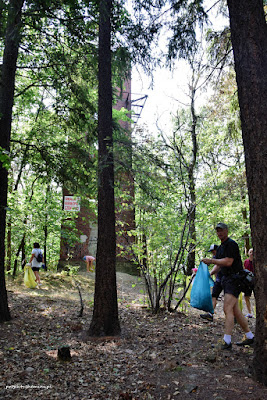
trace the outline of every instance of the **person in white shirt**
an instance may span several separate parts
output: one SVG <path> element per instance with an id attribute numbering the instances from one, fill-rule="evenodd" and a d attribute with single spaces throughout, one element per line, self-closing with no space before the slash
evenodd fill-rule
<path id="1" fill-rule="evenodd" d="M 38 244 L 37 242 L 33 244 L 33 248 L 31 257 L 29 261 L 29 262 L 31 265 L 31 267 L 35 275 L 37 284 L 40 286 L 41 285 L 39 272 L 43 262 L 44 262 L 42 251 L 40 248 L 39 242 Z M 41 261 L 39 261 L 37 260 L 41 259 Z M 39 259 L 38 257 L 39 255 Z"/>

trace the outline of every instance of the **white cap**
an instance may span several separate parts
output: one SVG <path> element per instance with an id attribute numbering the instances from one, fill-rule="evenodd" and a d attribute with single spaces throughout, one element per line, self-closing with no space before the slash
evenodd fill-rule
<path id="1" fill-rule="evenodd" d="M 214 250 L 217 250 L 218 246 L 219 245 L 213 244 L 212 244 L 209 249 L 208 252 L 210 252 Z"/>

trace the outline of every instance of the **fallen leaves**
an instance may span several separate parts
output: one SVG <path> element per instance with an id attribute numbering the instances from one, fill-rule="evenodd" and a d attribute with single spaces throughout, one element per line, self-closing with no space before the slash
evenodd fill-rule
<path id="1" fill-rule="evenodd" d="M 10 302 L 14 319 L 7 324 L 0 325 L 1 364 L 0 398 L 16 400 L 37 398 L 48 399 L 127 400 L 157 400 L 194 399 L 209 400 L 215 396 L 225 398 L 223 391 L 223 381 L 227 382 L 228 390 L 239 388 L 249 400 L 249 391 L 256 395 L 262 393 L 262 388 L 255 383 L 251 391 L 251 381 L 246 384 L 242 367 L 253 356 L 248 352 L 239 349 L 230 359 L 219 353 L 218 349 L 212 349 L 211 345 L 217 340 L 218 331 L 222 332 L 223 321 L 217 317 L 217 322 L 208 326 L 202 323 L 197 313 L 193 311 L 186 315 L 182 313 L 162 313 L 156 316 L 152 315 L 143 307 L 126 302 L 124 294 L 124 303 L 120 303 L 120 314 L 122 330 L 121 337 L 92 338 L 82 339 L 90 322 L 92 310 L 86 302 L 83 318 L 78 318 L 79 300 L 62 296 L 56 297 L 50 292 L 45 291 L 37 296 L 30 292 L 24 292 L 17 288 L 13 293 L 9 292 Z M 57 358 L 57 348 L 68 345 L 70 349 L 72 359 L 67 363 L 60 363 Z M 137 285 L 132 288 L 130 284 L 127 296 L 134 289 L 133 297 L 136 296 Z M 16 389 L 6 389 L 7 385 L 17 385 Z M 65 286 L 62 279 L 60 285 Z"/>

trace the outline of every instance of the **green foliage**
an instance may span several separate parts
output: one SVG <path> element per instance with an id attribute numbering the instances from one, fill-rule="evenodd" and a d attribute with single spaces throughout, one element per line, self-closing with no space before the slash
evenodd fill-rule
<path id="1" fill-rule="evenodd" d="M 21 43 L 18 62 L 11 142 L 10 164 L 3 153 L 2 158 L 11 169 L 9 176 L 9 199 L 10 211 L 8 217 L 12 225 L 11 254 L 12 262 L 22 240 L 26 240 L 25 249 L 27 259 L 31 249 L 33 238 L 43 244 L 46 234 L 47 258 L 50 265 L 56 265 L 59 254 L 60 237 L 71 246 L 77 241 L 77 231 L 74 227 L 76 213 L 65 215 L 62 209 L 62 187 L 82 198 L 82 202 L 89 203 L 89 199 L 96 198 L 97 184 L 96 178 L 97 158 L 97 131 L 98 47 L 98 2 L 88 2 L 73 0 L 61 1 L 54 0 L 38 2 L 34 1 L 25 3 L 23 11 L 23 21 Z M 130 48 L 124 44 L 126 40 L 138 39 L 142 32 L 139 28 L 135 30 L 135 24 L 121 2 L 114 3 L 112 26 L 113 30 L 112 42 L 114 87 L 122 87 L 123 80 L 128 77 L 132 55 L 136 53 L 134 47 Z M 114 127 L 118 126 L 118 120 L 129 121 L 126 110 L 114 111 Z M 116 128 L 118 147 L 127 140 L 122 130 Z M 0 28 L 4 38 L 6 10 L 4 6 L 0 11 L 3 24 Z M 117 164 L 120 170 L 121 165 L 129 163 L 129 156 Z M 4 42 L 0 39 L 0 50 L 4 49 Z M 149 52 L 143 47 L 143 53 L 148 56 Z M 92 208 L 92 203 L 87 207 Z"/>
<path id="2" fill-rule="evenodd" d="M 84 203 L 91 207 L 90 199 L 96 199 L 97 183 L 96 179 L 97 159 L 97 60 L 98 2 L 46 0 L 27 2 L 24 9 L 22 39 L 18 63 L 10 156 L 1 149 L 0 160 L 9 170 L 9 192 L 7 216 L 12 226 L 11 236 L 12 264 L 24 234 L 26 258 L 30 256 L 33 241 L 46 242 L 48 264 L 56 266 L 59 255 L 60 238 L 71 247 L 79 239 L 75 223 L 76 213 L 65 213 L 62 209 L 62 187 L 82 198 Z M 211 242 L 218 242 L 213 228 L 219 220 L 227 222 L 232 237 L 243 246 L 243 236 L 250 231 L 244 211 L 248 210 L 248 203 L 238 104 L 233 73 L 230 69 L 228 74 L 221 74 L 221 81 L 210 100 L 199 112 L 197 124 L 198 153 L 194 172 L 196 201 L 193 205 L 189 195 L 190 183 L 188 169 L 192 156 L 192 140 L 190 134 L 192 117 L 186 108 L 178 110 L 172 135 L 162 134 L 155 138 L 150 132 L 143 132 L 143 139 L 132 142 L 127 133 L 118 126 L 120 121 L 130 123 L 129 110 L 113 110 L 115 169 L 117 180 L 115 188 L 118 213 L 131 211 L 133 207 L 133 193 L 125 188 L 129 179 L 135 183 L 135 205 L 136 229 L 126 228 L 130 242 L 128 248 L 121 248 L 121 255 L 131 255 L 146 277 L 150 292 L 150 305 L 155 308 L 172 300 L 170 293 L 173 286 L 178 290 L 182 284 L 189 251 L 188 238 L 188 225 L 192 212 L 192 205 L 196 207 L 196 239 L 190 242 L 195 246 L 197 263 L 202 259 Z M 148 69 L 152 68 L 151 55 L 157 46 L 152 41 L 158 37 L 162 23 L 166 23 L 172 35 L 169 43 L 168 56 L 170 60 L 178 56 L 192 59 L 192 52 L 197 48 L 196 29 L 207 17 L 201 0 L 170 1 L 171 18 L 164 22 L 159 13 L 167 2 L 135 2 L 135 20 L 125 9 L 123 3 L 115 2 L 113 11 L 112 34 L 113 86 L 123 88 L 123 80 L 128 76 L 131 62 L 138 61 Z M 219 33 L 208 31 L 210 62 L 217 65 L 231 65 L 231 59 L 225 57 L 230 52 L 229 28 Z M 3 42 L 6 19 L 6 2 L 0 10 L 0 53 L 4 47 Z M 122 233 L 125 226 L 124 221 L 117 221 Z"/>
<path id="3" fill-rule="evenodd" d="M 7 169 L 8 171 L 9 169 L 11 164 L 10 159 L 10 155 L 8 151 L 4 149 L 0 146 L 0 162 L 2 163 L 2 167 Z"/>
<path id="4" fill-rule="evenodd" d="M 220 66 L 221 70 L 227 66 L 233 67 L 233 57 L 231 52 L 232 46 L 231 42 L 230 27 L 226 26 L 223 30 L 219 31 L 215 31 L 211 29 L 208 29 L 206 35 L 207 42 L 209 43 L 208 54 L 209 62 L 217 67 Z"/>
<path id="5" fill-rule="evenodd" d="M 202 236 L 206 243 L 205 247 L 209 248 L 207 229 L 211 232 L 211 228 L 215 226 L 218 220 L 226 221 L 229 226 L 229 232 L 232 237 L 239 242 L 242 250 L 244 245 L 243 238 L 246 232 L 249 232 L 249 225 L 248 221 L 244 216 L 243 210 L 249 210 L 246 182 L 244 158 L 238 107 L 235 82 L 232 70 L 230 73 L 222 77 L 221 84 L 215 96 L 211 98 L 210 104 L 203 109 L 204 115 L 207 117 L 203 121 L 200 133 L 200 156 L 199 167 L 201 170 L 199 192 L 200 196 L 204 199 L 204 203 L 199 203 L 197 210 L 199 219 L 203 220 L 203 215 L 205 212 L 205 219 L 210 221 L 209 229 L 205 222 L 198 236 Z M 217 243 L 215 231 L 209 239 Z"/>
<path id="6" fill-rule="evenodd" d="M 96 21 L 90 18 L 86 19 L 84 5 L 80 2 L 70 0 L 66 2 L 30 2 L 25 5 L 23 19 L 22 42 L 18 62 L 11 142 L 11 168 L 9 176 L 9 195 L 8 202 L 10 210 L 7 215 L 12 227 L 11 236 L 11 257 L 13 263 L 21 241 L 25 240 L 24 248 L 27 261 L 30 256 L 33 242 L 38 241 L 42 246 L 46 245 L 48 267 L 56 266 L 58 262 L 62 225 L 67 226 L 62 235 L 63 239 L 70 243 L 77 241 L 77 233 L 74 228 L 75 213 L 70 216 L 62 212 L 62 186 L 77 194 L 82 191 L 82 197 L 94 196 L 96 191 L 96 120 L 95 116 L 97 100 Z M 86 56 L 84 50 L 85 45 L 87 49 Z"/>
<path id="7" fill-rule="evenodd" d="M 45 227 L 48 231 L 47 244 L 47 260 L 49 265 L 55 265 L 58 259 L 60 240 L 60 235 L 62 215 L 62 199 L 55 185 L 49 192 L 41 189 L 40 185 L 37 181 L 33 182 L 29 175 L 27 180 L 23 178 L 22 183 L 18 190 L 10 192 L 8 200 L 10 209 L 6 215 L 11 223 L 12 228 L 11 233 L 12 259 L 13 264 L 16 252 L 25 233 L 25 248 L 26 260 L 29 261 L 34 242 L 40 242 L 42 249 L 44 244 Z"/>
<path id="8" fill-rule="evenodd" d="M 187 58 L 189 54 L 193 51 L 196 45 L 196 30 L 198 25 L 202 28 L 203 22 L 207 20 L 207 15 L 203 6 L 203 0 L 182 1 L 170 0 L 169 2 L 171 6 L 171 16 L 170 20 L 167 24 L 171 32 L 171 35 L 168 46 L 168 59 L 171 60 L 176 57 Z"/>
<path id="9" fill-rule="evenodd" d="M 66 265 L 64 270 L 61 271 L 61 275 L 66 276 L 64 275 L 69 276 L 77 275 L 80 267 L 78 266 Z"/>
<path id="10" fill-rule="evenodd" d="M 142 140 L 133 146 L 133 173 L 136 185 L 135 196 L 136 230 L 132 233 L 136 239 L 131 248 L 136 262 L 145 276 L 151 306 L 154 310 L 161 305 L 155 303 L 159 295 L 161 304 L 168 303 L 168 308 L 173 300 L 170 296 L 172 288 L 179 288 L 183 283 L 185 267 L 189 252 L 188 231 L 188 220 L 191 202 L 189 195 L 190 180 L 188 170 L 191 161 L 192 145 L 190 128 L 192 123 L 191 114 L 184 109 L 178 111 L 172 136 L 162 133 L 156 138 L 149 132 L 142 132 Z M 190 242 L 195 246 L 197 266 L 206 253 L 211 243 L 219 244 L 214 227 L 221 220 L 229 225 L 230 236 L 240 244 L 241 254 L 245 244 L 244 237 L 249 234 L 248 211 L 248 200 L 245 175 L 245 169 L 236 88 L 232 71 L 228 73 L 221 76 L 220 84 L 207 104 L 198 111 L 198 120 L 196 126 L 198 145 L 198 153 L 194 175 L 195 179 L 196 211 L 195 221 L 196 231 L 196 240 Z"/>

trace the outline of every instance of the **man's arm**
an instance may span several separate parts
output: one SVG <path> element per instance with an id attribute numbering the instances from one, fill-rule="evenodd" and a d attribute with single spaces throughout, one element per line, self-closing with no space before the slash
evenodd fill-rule
<path id="1" fill-rule="evenodd" d="M 205 264 L 209 265 L 211 264 L 215 264 L 220 267 L 231 267 L 233 263 L 234 259 L 235 258 L 224 257 L 226 258 L 219 259 L 215 259 L 205 258 L 202 260 Z"/>
<path id="2" fill-rule="evenodd" d="M 220 269 L 220 266 L 216 264 L 215 266 L 214 264 L 214 266 L 210 272 L 210 275 L 213 275 L 218 273 Z"/>

